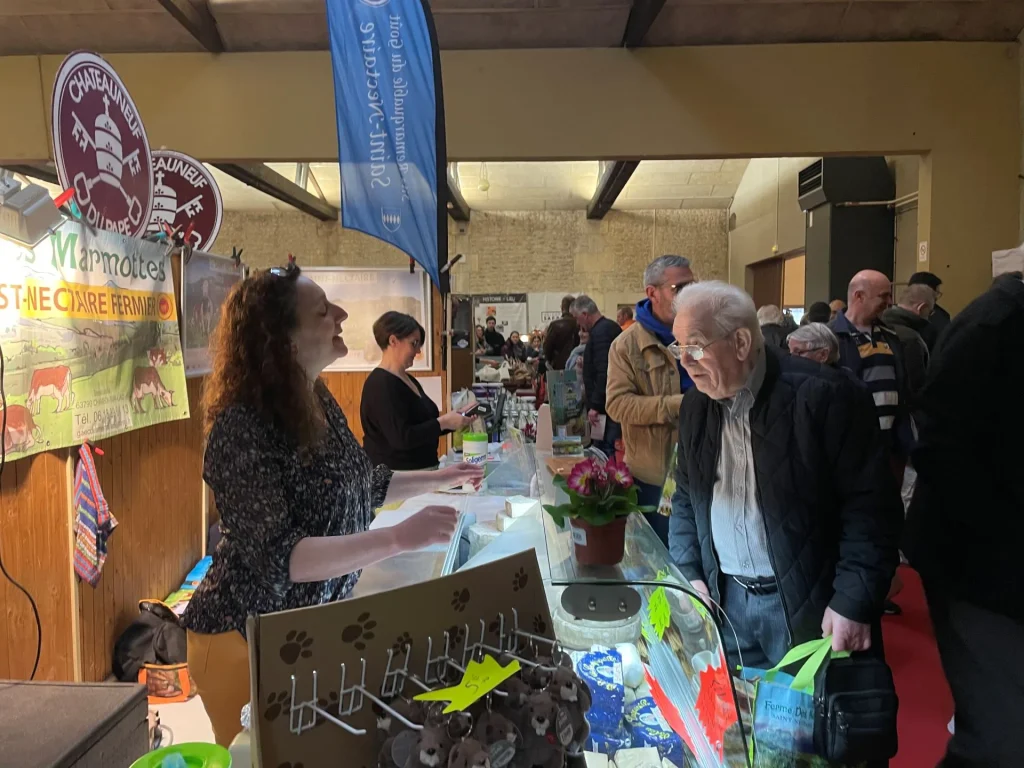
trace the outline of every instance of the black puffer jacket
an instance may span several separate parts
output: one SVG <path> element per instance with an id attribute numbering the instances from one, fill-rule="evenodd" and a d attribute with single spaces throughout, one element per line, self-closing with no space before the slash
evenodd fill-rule
<path id="1" fill-rule="evenodd" d="M 898 560 L 898 543 L 903 516 L 900 495 L 887 462 L 870 396 L 838 371 L 768 349 L 765 379 L 751 411 L 751 432 L 758 496 L 768 535 L 769 549 L 787 615 L 791 646 L 821 636 L 821 621 L 827 605 L 847 619 L 868 623 L 878 618 Z M 704 580 L 715 600 L 721 602 L 720 573 L 711 535 L 710 508 L 720 449 L 723 405 L 694 389 L 685 396 L 681 410 L 677 484 L 670 524 L 670 554 L 686 578 Z"/>

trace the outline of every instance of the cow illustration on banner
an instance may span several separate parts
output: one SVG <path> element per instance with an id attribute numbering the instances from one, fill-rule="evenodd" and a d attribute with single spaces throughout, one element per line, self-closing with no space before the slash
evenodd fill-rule
<path id="1" fill-rule="evenodd" d="M 151 218 L 146 233 L 160 232 L 166 224 L 172 231 L 179 228 L 187 235 L 188 244 L 194 249 L 209 251 L 216 238 L 222 223 L 223 205 L 219 187 L 209 170 L 199 161 L 182 153 L 166 150 L 155 150 L 153 154 L 154 196 Z"/>
<path id="2" fill-rule="evenodd" d="M 97 53 L 79 51 L 66 56 L 57 73 L 52 98 L 52 132 L 55 164 L 62 189 L 73 188 L 76 201 L 85 219 L 91 226 L 133 237 L 141 235 L 149 225 L 153 201 L 153 172 L 150 146 L 140 115 L 129 93 L 112 67 Z"/>
<path id="3" fill-rule="evenodd" d="M 89 228 L 78 222 L 67 222 L 32 248 L 0 237 L 0 350 L 5 364 L 6 426 L 3 438 L 8 457 L 17 458 L 190 416 L 170 261 L 164 246 Z"/>

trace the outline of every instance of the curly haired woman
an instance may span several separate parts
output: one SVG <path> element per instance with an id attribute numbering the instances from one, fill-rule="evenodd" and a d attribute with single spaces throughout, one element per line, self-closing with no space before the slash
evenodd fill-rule
<path id="1" fill-rule="evenodd" d="M 319 377 L 325 367 L 348 352 L 340 330 L 348 313 L 328 300 L 322 290 L 293 264 L 260 272 L 236 285 L 226 300 L 212 345 L 213 370 L 203 394 L 207 443 L 203 477 L 213 491 L 223 532 L 210 569 L 181 620 L 188 631 L 188 663 L 219 744 L 228 746 L 240 730 L 240 710 L 249 700 L 249 667 L 244 625 L 248 616 L 316 605 L 348 597 L 364 567 L 400 553 L 449 541 L 456 529 L 457 513 L 449 507 L 428 507 L 392 528 L 368 531 L 375 507 L 423 493 L 481 480 L 480 469 L 461 465 L 441 471 L 397 473 L 372 465 L 348 427 L 346 417 Z"/>

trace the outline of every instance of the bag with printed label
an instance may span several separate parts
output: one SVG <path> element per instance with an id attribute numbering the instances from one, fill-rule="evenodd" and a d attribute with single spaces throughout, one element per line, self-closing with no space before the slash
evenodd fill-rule
<path id="1" fill-rule="evenodd" d="M 805 643 L 790 650 L 777 666 L 767 670 L 743 667 L 743 678 L 755 681 L 752 749 L 758 756 L 758 764 L 771 764 L 772 755 L 791 760 L 799 756 L 812 765 L 828 765 L 816 757 L 814 734 L 815 727 L 814 684 L 815 675 L 831 651 L 831 637 Z M 804 660 L 794 676 L 782 670 Z"/>

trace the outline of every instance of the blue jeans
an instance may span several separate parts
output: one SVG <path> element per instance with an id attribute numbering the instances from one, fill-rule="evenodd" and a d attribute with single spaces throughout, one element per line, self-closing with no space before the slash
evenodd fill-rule
<path id="1" fill-rule="evenodd" d="M 638 505 L 643 506 L 649 506 L 658 507 L 660 503 L 662 494 L 662 487 L 636 480 L 636 485 L 638 489 Z M 668 548 L 669 517 L 653 511 L 653 513 L 643 513 L 646 519 L 664 545 Z"/>
<path id="2" fill-rule="evenodd" d="M 767 594 L 755 594 L 737 583 L 731 576 L 723 574 L 721 578 L 721 606 L 728 619 L 720 628 L 722 640 L 730 666 L 734 667 L 739 664 L 741 655 L 743 666 L 761 669 L 767 669 L 778 663 L 789 650 L 788 629 L 782 600 L 778 591 Z"/>

